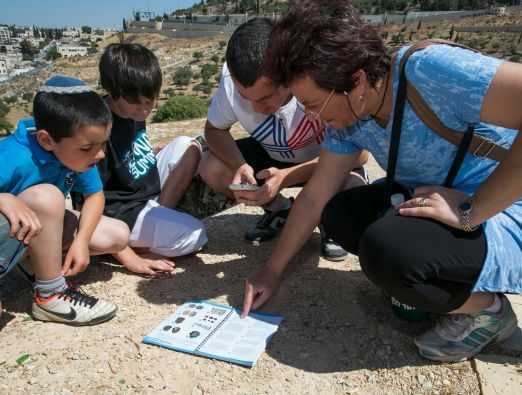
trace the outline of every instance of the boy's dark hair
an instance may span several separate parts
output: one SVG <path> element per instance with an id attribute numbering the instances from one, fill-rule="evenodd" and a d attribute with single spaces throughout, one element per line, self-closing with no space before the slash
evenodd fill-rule
<path id="1" fill-rule="evenodd" d="M 105 50 L 100 60 L 99 67 L 101 85 L 109 94 L 114 100 L 122 97 L 126 100 L 132 103 L 138 102 L 140 97 L 147 98 L 154 101 L 159 95 L 162 84 L 162 74 L 158 59 L 153 52 L 141 45 L 137 44 L 123 43 L 125 44 L 111 44 Z"/>
<path id="2" fill-rule="evenodd" d="M 353 74 L 360 69 L 364 70 L 368 77 L 369 83 L 373 86 L 384 77 L 390 64 L 390 57 L 380 36 L 372 27 L 362 21 L 358 12 L 348 0 L 302 0 L 293 2 L 288 12 L 274 26 L 266 55 L 265 72 L 276 84 L 288 85 L 296 78 L 308 75 L 323 89 L 349 92 L 359 83 L 353 78 Z"/>
<path id="3" fill-rule="evenodd" d="M 73 136 L 76 128 L 88 126 L 108 126 L 112 121 L 111 112 L 103 99 L 93 91 L 88 92 L 76 93 L 69 94 L 42 92 L 37 93 L 33 101 L 33 113 L 37 130 L 46 130 L 55 142 L 59 142 L 61 139 Z"/>
<path id="4" fill-rule="evenodd" d="M 263 69 L 265 54 L 273 26 L 273 22 L 269 19 L 265 18 L 255 18 L 244 23 L 237 28 L 232 35 L 228 43 L 226 53 L 226 60 L 228 68 L 231 74 L 239 83 L 245 87 L 249 87 L 253 85 L 260 76 L 264 74 Z"/>

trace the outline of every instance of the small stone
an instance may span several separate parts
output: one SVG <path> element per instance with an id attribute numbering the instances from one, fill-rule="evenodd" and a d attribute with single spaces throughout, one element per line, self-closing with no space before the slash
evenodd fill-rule
<path id="1" fill-rule="evenodd" d="M 224 272 L 220 272 L 216 274 L 216 277 L 219 279 L 223 279 L 225 276 Z"/>
<path id="2" fill-rule="evenodd" d="M 426 382 L 422 385 L 423 389 L 427 390 L 431 390 L 433 387 L 432 383 L 430 382 Z"/>
<path id="3" fill-rule="evenodd" d="M 442 384 L 445 386 L 449 386 L 451 384 L 449 380 L 445 379 L 442 381 Z"/>

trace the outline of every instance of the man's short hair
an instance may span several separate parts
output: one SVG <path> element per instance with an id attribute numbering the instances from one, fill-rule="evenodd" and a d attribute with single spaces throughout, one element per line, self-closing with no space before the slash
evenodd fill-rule
<path id="1" fill-rule="evenodd" d="M 141 45 L 126 43 L 124 44 L 111 44 L 105 50 L 100 60 L 99 67 L 101 85 L 109 94 L 113 99 L 117 99 L 121 97 L 130 102 L 138 102 L 140 97 L 147 98 L 154 101 L 159 95 L 162 83 L 162 74 L 158 59 L 153 52 Z"/>
<path id="2" fill-rule="evenodd" d="M 255 84 L 256 80 L 263 74 L 263 67 L 265 54 L 269 41 L 271 31 L 274 23 L 268 18 L 254 18 L 239 26 L 232 35 L 228 43 L 226 53 L 226 60 L 228 68 L 231 74 L 239 83 L 245 87 L 249 87 Z"/>
<path id="3" fill-rule="evenodd" d="M 86 86 L 84 82 L 75 78 L 63 76 L 55 76 L 48 80 L 39 90 L 33 100 L 33 114 L 37 130 L 46 130 L 55 142 L 59 142 L 61 139 L 73 136 L 76 128 L 88 126 L 108 126 L 112 121 L 111 113 L 105 101 L 95 92 Z"/>

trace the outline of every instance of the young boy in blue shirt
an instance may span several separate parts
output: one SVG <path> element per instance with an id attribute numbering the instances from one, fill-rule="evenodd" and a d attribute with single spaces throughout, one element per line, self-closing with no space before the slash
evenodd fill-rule
<path id="1" fill-rule="evenodd" d="M 101 179 L 95 164 L 105 157 L 104 149 L 110 134 L 112 120 L 110 112 L 102 98 L 87 87 L 83 81 L 63 76 L 54 76 L 39 89 L 34 99 L 33 106 L 34 119 L 21 120 L 14 134 L 0 142 L 0 157 L 4 159 L 0 176 L 0 277 L 4 276 L 17 262 L 26 248 L 30 251 L 30 259 L 35 275 L 34 289 L 35 297 L 32 306 L 32 314 L 35 319 L 77 325 L 92 325 L 111 319 L 118 308 L 112 303 L 87 295 L 82 291 L 70 287 L 64 276 L 73 276 L 88 267 L 90 254 L 117 253 L 125 247 L 128 241 L 129 229 L 124 223 L 102 216 L 104 201 Z M 73 190 L 84 195 L 85 199 L 81 212 L 68 211 L 65 207 L 65 196 Z"/>

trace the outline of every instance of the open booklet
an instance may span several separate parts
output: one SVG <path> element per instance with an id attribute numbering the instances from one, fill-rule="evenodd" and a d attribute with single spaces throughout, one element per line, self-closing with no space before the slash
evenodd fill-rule
<path id="1" fill-rule="evenodd" d="M 148 335 L 144 337 L 143 342 L 171 349 L 251 367 L 255 364 L 272 335 L 277 331 L 279 325 L 283 318 L 281 316 L 264 313 L 250 313 L 248 317 L 241 319 L 239 310 L 229 306 L 221 305 L 206 301 L 190 301 L 178 307 L 176 312 L 166 318 Z"/>

